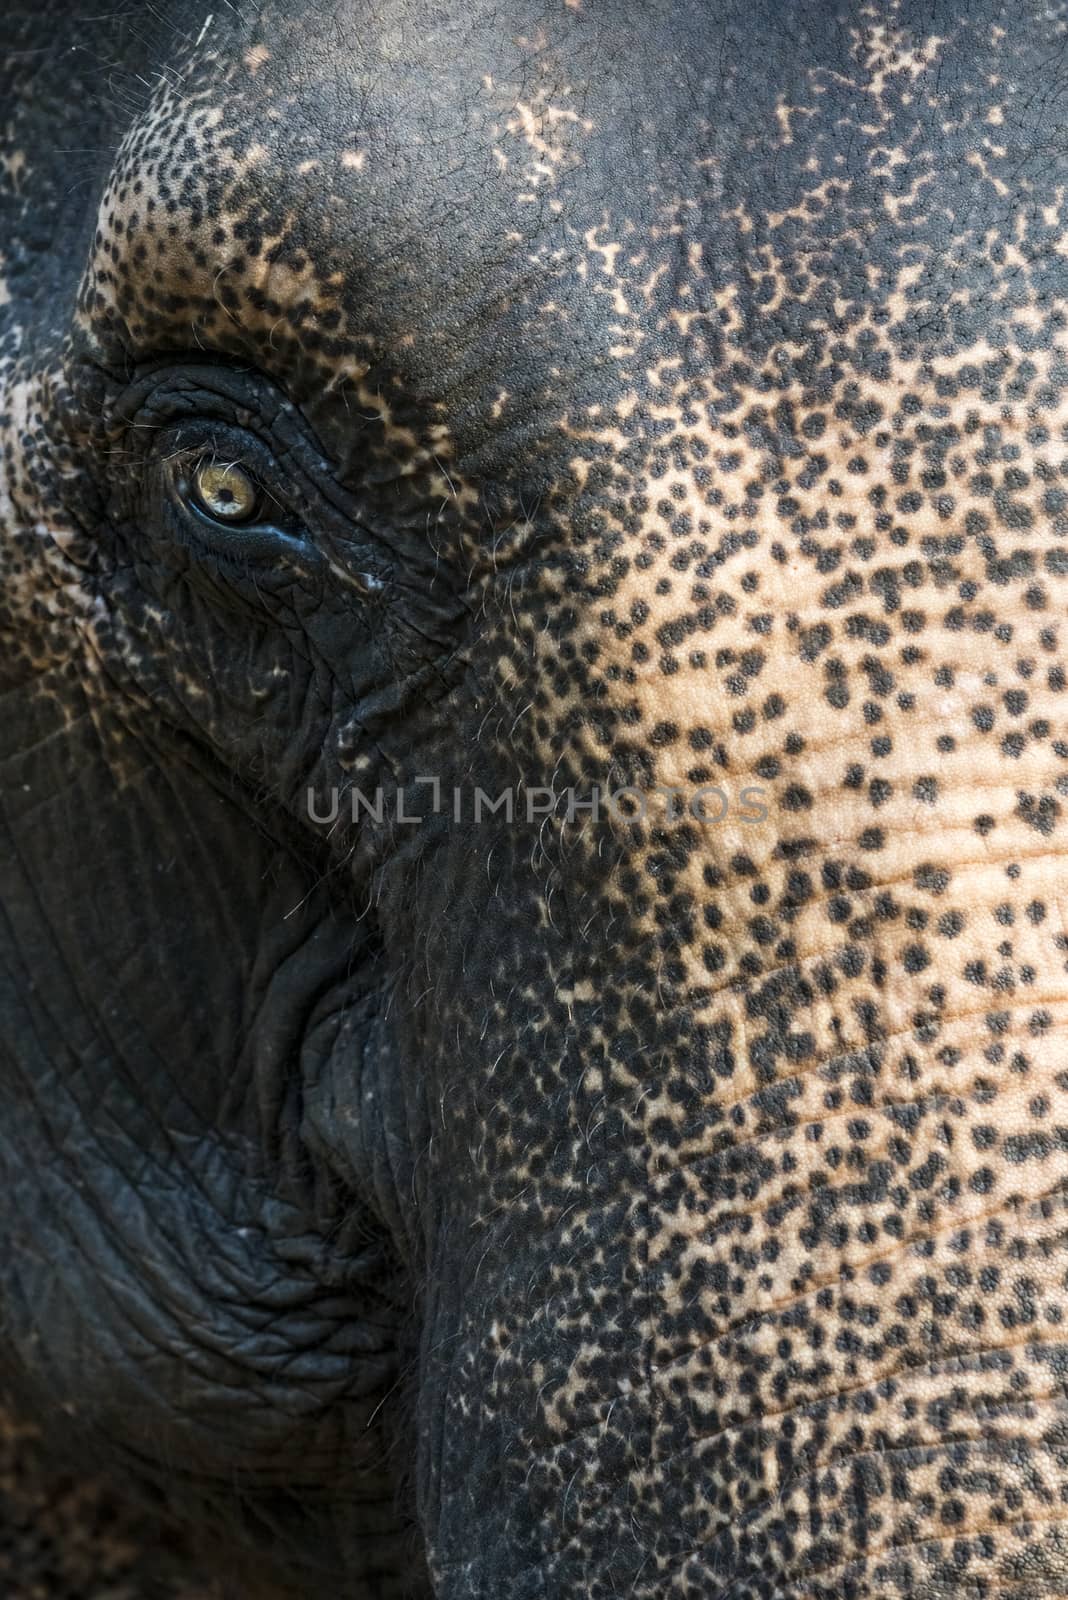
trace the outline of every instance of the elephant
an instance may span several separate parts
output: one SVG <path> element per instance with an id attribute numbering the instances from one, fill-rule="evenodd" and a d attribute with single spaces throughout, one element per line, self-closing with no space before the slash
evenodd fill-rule
<path id="1" fill-rule="evenodd" d="M 182 1522 L 238 1589 L 366 1600 L 980 1600 L 1068 1595 L 1068 942 L 1066 650 L 1068 555 L 1068 186 L 1063 91 L 1068 12 L 1060 1 L 448 0 L 158 0 L 150 7 L 39 0 L 7 14 L 0 180 L 0 1381 L 61 1448 Z"/>

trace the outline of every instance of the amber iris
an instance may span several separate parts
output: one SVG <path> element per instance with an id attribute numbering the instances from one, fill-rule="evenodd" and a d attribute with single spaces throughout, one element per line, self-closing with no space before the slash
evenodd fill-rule
<path id="1" fill-rule="evenodd" d="M 256 513 L 260 499 L 258 488 L 249 473 L 237 463 L 206 459 L 199 464 L 193 475 L 193 485 L 197 501 L 204 512 L 217 521 L 228 523 L 248 522 Z"/>

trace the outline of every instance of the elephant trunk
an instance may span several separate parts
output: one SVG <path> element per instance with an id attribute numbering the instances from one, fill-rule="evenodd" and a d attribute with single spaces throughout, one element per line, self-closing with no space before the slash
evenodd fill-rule
<path id="1" fill-rule="evenodd" d="M 433 1422 L 423 1442 L 419 1489 L 440 1597 L 715 1597 L 811 1600 L 815 1597 L 1067 1593 L 1068 1341 L 1061 1320 L 1068 1251 L 1068 1077 L 1063 1068 L 1063 1007 L 1049 962 L 1041 969 L 1038 914 L 1017 936 L 1016 959 L 1033 957 L 1035 982 L 970 1006 L 953 986 L 908 973 L 878 1015 L 849 1009 L 849 977 L 879 955 L 844 940 L 840 952 L 786 962 L 746 988 L 719 991 L 707 1010 L 664 1008 L 648 1015 L 641 1051 L 620 1031 L 598 1064 L 575 1065 L 572 1096 L 544 1103 L 557 1122 L 555 1143 L 514 1163 L 498 1204 L 468 1208 L 456 1182 L 431 1269 L 422 1379 Z M 916 870 L 917 893 L 944 903 L 944 883 Z M 890 890 L 853 887 L 854 918 Z M 972 901 L 969 917 L 997 925 L 998 906 Z"/>
<path id="2" fill-rule="evenodd" d="M 441 1399 L 422 1462 L 438 1594 L 447 1600 L 505 1594 L 512 1600 L 590 1596 L 813 1597 L 979 1594 L 1008 1584 L 1035 1596 L 1068 1592 L 1068 1557 L 1063 1488 L 1068 1460 L 1068 1344 L 1043 1295 L 1063 1280 L 1068 1198 L 1056 1187 L 1042 1199 L 976 1193 L 973 1139 L 948 1140 L 955 1111 L 945 1106 L 910 1121 L 895 1108 L 865 1112 L 873 1154 L 865 1169 L 835 1160 L 850 1139 L 845 1119 L 827 1119 L 821 1138 L 785 1130 L 655 1175 L 640 1199 L 601 1199 L 559 1221 L 546 1248 L 483 1235 L 457 1312 L 460 1336 L 441 1340 L 441 1306 L 432 1320 L 423 1376 Z M 921 1178 L 909 1198 L 892 1192 L 894 1159 L 876 1151 L 895 1142 L 912 1144 Z M 914 1212 L 898 1232 L 879 1226 L 879 1206 Z"/>
<path id="3" fill-rule="evenodd" d="M 430 934 L 425 969 L 437 974 L 438 1027 L 478 1069 L 433 1108 L 423 1193 L 449 1199 L 432 1224 L 422 1374 L 425 1416 L 418 1499 L 440 1596 L 730 1598 L 734 1600 L 1068 1593 L 1068 1342 L 1063 1321 L 1068 1283 L 1068 983 L 1057 828 L 1067 787 L 1041 740 L 1054 724 L 1036 720 L 1007 782 L 989 760 L 988 728 L 1021 701 L 986 706 L 991 683 L 965 660 L 953 674 L 914 652 L 882 676 L 857 634 L 872 697 L 835 738 L 819 707 L 848 705 L 831 673 L 805 734 L 781 732 L 779 709 L 814 681 L 819 655 L 770 651 L 762 667 L 762 717 L 742 718 L 701 692 L 734 796 L 750 780 L 765 784 L 766 816 L 756 825 L 734 813 L 706 827 L 687 809 L 634 826 L 586 817 L 549 839 L 549 868 L 518 829 L 492 841 L 496 920 L 465 923 L 463 940 Z M 704 774 L 669 728 L 643 788 L 687 787 Z M 501 962 L 503 907 L 514 907 L 516 966 Z M 432 908 L 441 929 L 473 873 L 457 870 L 454 900 Z M 915 737 L 876 735 L 895 705 Z M 684 684 L 656 704 L 684 726 Z M 1037 709 L 1046 709 L 1037 665 L 1020 654 Z M 493 997 L 474 1016 L 467 994 Z"/>

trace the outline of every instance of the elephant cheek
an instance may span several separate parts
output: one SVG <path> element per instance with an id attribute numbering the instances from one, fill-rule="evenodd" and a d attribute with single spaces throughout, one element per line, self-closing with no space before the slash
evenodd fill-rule
<path id="1" fill-rule="evenodd" d="M 810 1174 L 764 1210 L 728 1180 L 730 1162 L 712 1159 L 628 1209 L 622 1233 L 611 1197 L 574 1215 L 544 1255 L 484 1236 L 466 1257 L 494 1280 L 493 1294 L 438 1296 L 436 1335 L 424 1355 L 424 1384 L 434 1395 L 420 1478 L 438 1591 L 441 1596 L 687 1596 L 736 1591 L 827 1599 L 847 1593 L 956 1593 L 1040 1573 L 1033 1594 L 1059 1593 L 1068 1573 L 1062 1504 L 1068 1430 L 1068 1346 L 1041 1313 L 1062 1277 L 1068 1203 L 1063 1193 L 950 1224 L 925 1238 L 842 1242 L 831 1219 L 850 1217 L 849 1184 L 813 1186 Z M 790 1141 L 774 1139 L 752 1157 L 780 1164 Z M 440 1338 L 451 1317 L 459 1324 L 458 1340 Z M 573 1263 L 569 1273 L 551 1265 L 550 1254 Z"/>

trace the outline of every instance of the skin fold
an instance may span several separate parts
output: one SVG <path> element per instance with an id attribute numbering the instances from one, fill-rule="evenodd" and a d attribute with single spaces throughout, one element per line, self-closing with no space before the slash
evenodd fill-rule
<path id="1" fill-rule="evenodd" d="M 1068 931 L 1065 924 L 1068 230 L 1063 6 L 578 0 L 427 6 L 396 0 L 96 8 L 41 0 L 11 13 L 0 98 L 0 1377 L 44 1428 L 187 1522 L 244 1592 L 424 1600 L 1039 1600 L 1068 1592 Z M 196 488 L 205 462 L 255 504 L 244 521 L 209 516 Z M 474 795 L 556 793 L 550 809 L 474 812 Z M 594 813 L 592 791 L 642 795 Z"/>

